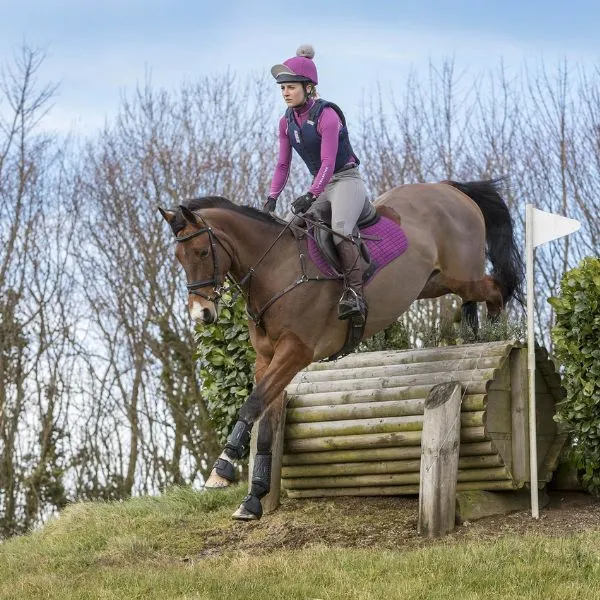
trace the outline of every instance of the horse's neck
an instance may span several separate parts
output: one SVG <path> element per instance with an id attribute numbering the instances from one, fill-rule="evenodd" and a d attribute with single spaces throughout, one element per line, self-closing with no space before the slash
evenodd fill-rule
<path id="1" fill-rule="evenodd" d="M 275 267 L 288 254 L 297 250 L 292 236 L 284 234 L 279 237 L 281 229 L 243 215 L 236 219 L 230 219 L 227 224 L 223 223 L 221 227 L 233 247 L 235 259 L 235 263 L 230 271 L 232 276 L 238 281 L 244 278 L 252 268 L 262 271 Z"/>

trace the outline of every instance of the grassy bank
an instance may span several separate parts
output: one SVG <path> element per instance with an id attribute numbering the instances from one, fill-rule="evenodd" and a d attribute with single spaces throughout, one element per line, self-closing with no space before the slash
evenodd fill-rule
<path id="1" fill-rule="evenodd" d="M 73 505 L 40 531 L 0 544 L 0 598 L 101 599 L 269 599 L 383 599 L 562 598 L 600 598 L 600 533 L 595 530 L 568 536 L 510 535 L 483 542 L 476 539 L 454 537 L 406 550 L 401 541 L 396 549 L 378 547 L 376 541 L 363 544 L 370 547 L 343 547 L 318 534 L 326 524 L 335 529 L 337 518 L 346 524 L 357 516 L 329 509 L 327 504 L 303 505 L 315 523 L 315 539 L 295 549 L 276 542 L 296 527 L 292 514 L 255 524 L 244 524 L 231 521 L 230 516 L 245 492 L 240 487 L 223 493 L 204 494 L 177 488 L 158 498 L 137 498 L 123 503 L 93 503 Z M 369 532 L 368 518 L 362 518 L 361 531 Z M 276 543 L 264 545 L 267 536 Z"/>

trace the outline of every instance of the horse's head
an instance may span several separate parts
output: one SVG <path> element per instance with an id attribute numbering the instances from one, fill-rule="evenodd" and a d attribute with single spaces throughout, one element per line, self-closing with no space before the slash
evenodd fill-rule
<path id="1" fill-rule="evenodd" d="M 177 211 L 158 208 L 163 217 L 170 225 L 177 241 L 176 256 L 185 271 L 187 279 L 188 299 L 188 307 L 191 318 L 197 322 L 212 323 L 217 320 L 218 302 L 222 294 L 224 281 L 231 264 L 231 258 L 211 227 L 202 216 L 181 205 Z"/>

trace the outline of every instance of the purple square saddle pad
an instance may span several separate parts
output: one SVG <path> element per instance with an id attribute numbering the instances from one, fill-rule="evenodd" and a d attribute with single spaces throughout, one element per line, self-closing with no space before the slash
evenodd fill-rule
<path id="1" fill-rule="evenodd" d="M 379 221 L 373 225 L 361 230 L 361 234 L 377 237 L 377 240 L 366 239 L 365 241 L 370 253 L 372 259 L 377 265 L 377 269 L 374 271 L 369 280 L 390 262 L 404 253 L 408 246 L 408 242 L 405 234 L 401 227 L 393 221 L 385 217 L 380 217 Z M 332 276 L 336 274 L 330 267 L 322 253 L 321 253 L 312 237 L 308 237 L 308 247 L 310 259 L 319 269 L 325 275 Z"/>

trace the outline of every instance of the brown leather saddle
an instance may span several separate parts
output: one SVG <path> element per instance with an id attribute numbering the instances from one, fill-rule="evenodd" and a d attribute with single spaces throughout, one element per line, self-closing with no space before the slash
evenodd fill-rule
<path id="1" fill-rule="evenodd" d="M 335 245 L 333 232 L 331 230 L 331 203 L 320 203 L 316 202 L 309 210 L 307 214 L 313 218 L 316 222 L 324 225 L 326 227 L 312 226 L 312 235 L 318 248 L 329 265 L 334 271 L 340 274 L 343 272 Z M 363 208 L 352 234 L 355 241 L 359 246 L 360 254 L 363 261 L 363 278 L 365 282 L 377 268 L 377 264 L 372 259 L 361 230 L 377 223 L 380 218 L 375 206 L 366 198 Z"/>

